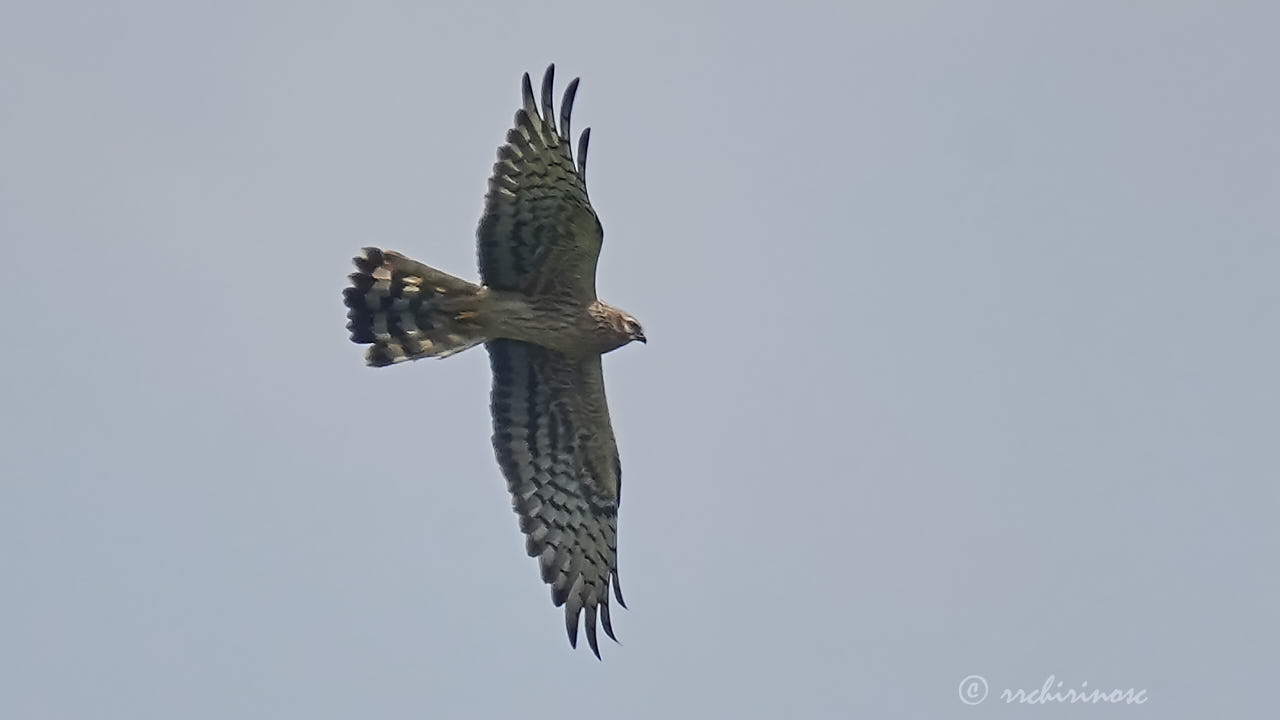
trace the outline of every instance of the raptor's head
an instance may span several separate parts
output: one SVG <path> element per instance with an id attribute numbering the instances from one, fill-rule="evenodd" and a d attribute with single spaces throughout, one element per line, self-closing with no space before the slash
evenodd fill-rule
<path id="1" fill-rule="evenodd" d="M 608 306 L 603 325 L 607 326 L 609 339 L 605 342 L 610 346 L 605 351 L 607 352 L 627 344 L 633 341 L 647 342 L 643 329 L 638 321 L 632 316 L 627 313 Z"/>
<path id="2" fill-rule="evenodd" d="M 622 330 L 627 334 L 628 342 L 633 341 L 637 341 L 648 344 L 642 327 L 638 321 L 633 317 L 624 313 L 622 316 Z"/>
<path id="3" fill-rule="evenodd" d="M 598 301 L 589 309 L 589 313 L 595 320 L 597 328 L 596 334 L 597 352 L 606 353 L 635 341 L 647 342 L 643 329 L 638 321 L 631 314 Z"/>

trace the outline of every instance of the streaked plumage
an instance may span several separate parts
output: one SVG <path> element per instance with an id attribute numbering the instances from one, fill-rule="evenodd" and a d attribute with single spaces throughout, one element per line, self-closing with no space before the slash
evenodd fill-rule
<path id="1" fill-rule="evenodd" d="M 482 285 L 473 284 L 390 251 L 367 247 L 344 294 L 353 342 L 368 344 L 367 364 L 381 366 L 426 357 L 444 357 L 484 342 L 489 353 L 493 375 L 491 402 L 496 456 L 511 493 L 529 554 L 536 558 L 555 605 L 563 605 L 569 640 L 575 646 L 582 612 L 589 645 L 598 658 L 597 625 L 613 639 L 609 610 L 610 587 L 621 606 L 616 554 L 617 511 L 621 486 L 621 468 L 604 392 L 600 356 L 633 340 L 646 340 L 636 319 L 598 300 L 594 277 L 604 232 L 586 194 L 585 175 L 589 128 L 580 135 L 576 160 L 570 144 L 569 120 L 579 80 L 573 80 L 565 91 L 557 125 L 553 104 L 554 69 L 551 65 L 543 78 L 540 109 L 527 73 L 522 84 L 523 102 L 494 166 L 476 239 Z"/>

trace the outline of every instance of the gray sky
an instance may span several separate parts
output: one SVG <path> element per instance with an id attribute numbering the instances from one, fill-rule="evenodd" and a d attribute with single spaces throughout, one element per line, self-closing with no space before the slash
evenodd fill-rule
<path id="1" fill-rule="evenodd" d="M 843 717 L 1257 717 L 1274 715 L 1277 621 L 1280 238 L 1280 104 L 1276 92 L 1278 11 L 1268 2 L 918 2 L 831 6 L 501 3 L 114 3 L 7 3 L 0 12 L 0 229 L 8 271 L 0 299 L 9 311 L 0 385 L 0 715 L 6 718 Z M 522 540 L 489 443 L 487 360 L 483 351 L 374 371 L 347 340 L 340 294 L 353 252 L 375 243 L 474 279 L 474 234 L 489 168 L 519 100 L 519 75 L 553 61 L 562 81 L 582 75 L 574 126 L 593 126 L 589 189 L 607 232 L 599 283 L 604 297 L 641 318 L 651 341 L 607 356 L 606 376 L 626 477 L 620 524 L 620 574 L 631 610 L 613 616 L 622 644 L 573 652 Z M 1051 674 L 1067 688 L 1145 688 L 1142 707 L 1007 706 L 1000 690 L 1040 688 Z M 978 674 L 991 690 L 977 710 L 960 702 L 960 680 Z"/>

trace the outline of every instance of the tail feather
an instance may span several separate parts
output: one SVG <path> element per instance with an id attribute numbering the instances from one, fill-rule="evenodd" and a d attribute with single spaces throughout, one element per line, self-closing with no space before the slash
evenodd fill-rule
<path id="1" fill-rule="evenodd" d="M 371 345 L 366 353 L 366 363 L 372 366 L 381 366 L 428 357 L 446 357 L 485 341 L 478 322 L 478 310 L 481 287 L 407 258 L 399 253 L 366 247 L 362 255 L 352 259 L 358 271 L 349 276 L 351 284 L 343 293 L 353 343 Z"/>

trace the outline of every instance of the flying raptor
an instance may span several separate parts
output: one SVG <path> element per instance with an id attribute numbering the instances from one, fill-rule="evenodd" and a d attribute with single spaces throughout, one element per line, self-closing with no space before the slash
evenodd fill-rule
<path id="1" fill-rule="evenodd" d="M 576 647 L 580 616 L 584 613 L 587 641 L 598 659 L 597 622 L 615 642 L 609 611 L 610 586 L 620 606 L 625 606 L 617 579 L 616 533 L 622 471 L 605 397 L 600 356 L 633 341 L 647 342 L 636 318 L 597 299 L 595 275 L 604 232 L 589 200 L 584 178 L 590 129 L 581 132 L 575 159 L 570 136 L 570 117 L 579 79 L 566 87 L 557 121 L 553 106 L 554 64 L 544 74 L 539 108 L 528 73 L 523 76 L 523 102 L 496 158 L 477 235 L 479 286 L 388 250 L 365 247 L 344 294 L 352 342 L 368 345 L 366 363 L 376 367 L 429 357 L 445 357 L 483 343 L 489 354 L 493 378 L 491 401 L 494 446 L 530 556 L 535 557 L 557 607 L 563 606 L 570 645 Z"/>

